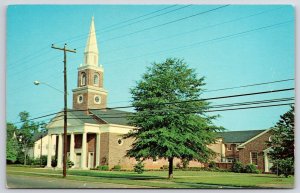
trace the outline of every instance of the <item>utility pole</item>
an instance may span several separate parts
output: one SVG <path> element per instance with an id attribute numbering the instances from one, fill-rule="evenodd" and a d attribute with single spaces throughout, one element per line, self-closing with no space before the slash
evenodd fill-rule
<path id="1" fill-rule="evenodd" d="M 65 179 L 66 175 L 66 171 L 67 165 L 66 167 L 67 157 L 67 72 L 66 68 L 67 70 L 66 64 L 67 66 L 67 59 L 66 54 L 67 52 L 71 52 L 76 53 L 76 49 L 71 50 L 66 48 L 67 44 L 64 44 L 64 47 L 62 48 L 54 46 L 54 44 L 52 44 L 51 48 L 60 50 L 64 51 L 64 88 L 64 135 L 63 139 L 64 143 L 63 148 L 63 176 Z"/>

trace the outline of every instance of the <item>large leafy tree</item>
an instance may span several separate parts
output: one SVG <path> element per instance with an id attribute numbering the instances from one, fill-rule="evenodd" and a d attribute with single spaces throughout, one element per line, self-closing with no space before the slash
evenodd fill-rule
<path id="1" fill-rule="evenodd" d="M 272 148 L 270 152 L 271 159 L 272 158 L 278 165 L 284 167 L 282 168 L 278 168 L 286 175 L 292 174 L 294 170 L 294 149 L 295 151 L 294 144 L 294 128 L 295 130 L 294 119 L 295 114 L 294 111 L 294 105 L 293 107 L 292 105 L 290 110 L 284 114 L 280 116 L 280 119 L 276 124 L 273 129 L 273 133 L 272 138 L 270 145 Z"/>
<path id="2" fill-rule="evenodd" d="M 6 158 L 7 162 L 12 163 L 13 163 L 17 160 L 18 152 L 18 142 L 15 134 L 17 130 L 16 126 L 15 125 L 11 123 L 7 123 L 6 127 L 7 129 L 6 149 Z"/>
<path id="3" fill-rule="evenodd" d="M 36 122 L 29 120 L 30 115 L 29 114 L 28 112 L 24 111 L 19 113 L 20 120 L 22 123 L 21 127 L 17 130 L 17 136 L 22 153 L 23 151 L 24 159 L 24 165 L 26 165 L 27 157 L 29 148 L 33 146 L 34 142 L 34 138 L 33 137 L 39 132 L 40 124 L 37 122 Z"/>
<path id="4" fill-rule="evenodd" d="M 210 116 L 204 113 L 208 108 L 209 103 L 203 100 L 199 100 L 205 84 L 204 77 L 198 78 L 194 70 L 189 68 L 183 60 L 177 59 L 168 59 L 162 63 L 155 63 L 147 69 L 147 72 L 143 75 L 142 80 L 138 81 L 136 87 L 130 90 L 133 97 L 133 105 L 136 111 L 133 116 L 129 117 L 131 122 L 137 129 L 124 136 L 124 138 L 134 138 L 135 140 L 132 145 L 131 149 L 127 151 L 127 156 L 136 158 L 137 160 L 153 158 L 154 160 L 163 158 L 168 160 L 169 164 L 169 178 L 173 178 L 173 162 L 174 158 L 200 161 L 205 162 L 214 155 L 213 151 L 208 148 L 207 145 L 215 142 L 215 138 L 214 133 L 222 129 L 213 125 L 212 121 L 217 116 Z"/>

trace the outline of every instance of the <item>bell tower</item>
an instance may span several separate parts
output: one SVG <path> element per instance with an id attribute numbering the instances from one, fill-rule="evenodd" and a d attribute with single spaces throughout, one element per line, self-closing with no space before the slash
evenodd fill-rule
<path id="1" fill-rule="evenodd" d="M 73 109 L 78 109 L 82 110 L 89 109 L 99 109 L 106 108 L 107 102 L 107 91 L 103 87 L 103 80 L 104 70 L 102 66 L 98 64 L 99 60 L 99 55 L 96 36 L 95 29 L 94 21 L 94 17 L 92 17 L 91 26 L 90 24 L 90 29 L 84 53 L 84 58 L 83 63 L 78 68 L 78 75 L 77 88 L 73 89 Z"/>

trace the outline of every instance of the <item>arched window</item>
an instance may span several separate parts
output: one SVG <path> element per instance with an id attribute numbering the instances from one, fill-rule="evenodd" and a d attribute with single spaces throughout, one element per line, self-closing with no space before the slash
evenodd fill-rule
<path id="1" fill-rule="evenodd" d="M 87 73 L 83 72 L 81 74 L 81 86 L 85 86 L 86 84 L 86 74 Z"/>
<path id="2" fill-rule="evenodd" d="M 99 75 L 98 74 L 94 74 L 94 85 L 98 85 L 99 83 Z"/>

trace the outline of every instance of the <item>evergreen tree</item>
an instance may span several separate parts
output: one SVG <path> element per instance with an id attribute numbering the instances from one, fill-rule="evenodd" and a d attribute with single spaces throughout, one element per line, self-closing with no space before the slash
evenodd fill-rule
<path id="1" fill-rule="evenodd" d="M 294 166 L 294 131 L 295 127 L 294 122 L 294 106 L 291 106 L 291 109 L 280 117 L 280 119 L 276 124 L 273 129 L 273 134 L 271 138 L 271 142 L 269 144 L 272 148 L 269 154 L 272 159 L 275 163 L 277 165 L 285 167 L 286 168 L 277 168 L 281 171 L 287 171 L 283 173 L 285 173 L 286 177 L 288 174 L 293 174 Z"/>
<path id="2" fill-rule="evenodd" d="M 6 150 L 6 159 L 8 163 L 13 163 L 17 160 L 18 152 L 18 142 L 16 136 L 15 137 L 16 129 L 17 129 L 15 125 L 11 123 L 7 123 L 6 125 L 7 129 Z"/>
<path id="3" fill-rule="evenodd" d="M 196 160 L 202 162 L 206 162 L 214 155 L 213 151 L 208 148 L 207 145 L 215 142 L 215 137 L 214 133 L 223 129 L 213 125 L 212 121 L 217 116 L 209 116 L 203 112 L 208 109 L 209 103 L 200 99 L 204 84 L 204 77 L 198 78 L 194 70 L 189 68 L 183 60 L 175 59 L 168 59 L 162 63 L 154 63 L 152 67 L 148 68 L 141 81 L 138 81 L 136 87 L 130 90 L 133 97 L 133 105 L 136 111 L 133 116 L 129 116 L 131 124 L 138 128 L 123 137 L 125 138 L 135 138 L 131 149 L 127 151 L 127 156 L 139 159 L 147 159 L 151 158 L 154 160 L 163 158 L 169 160 L 169 178 L 173 178 L 173 159 L 176 158 L 190 160 Z"/>

